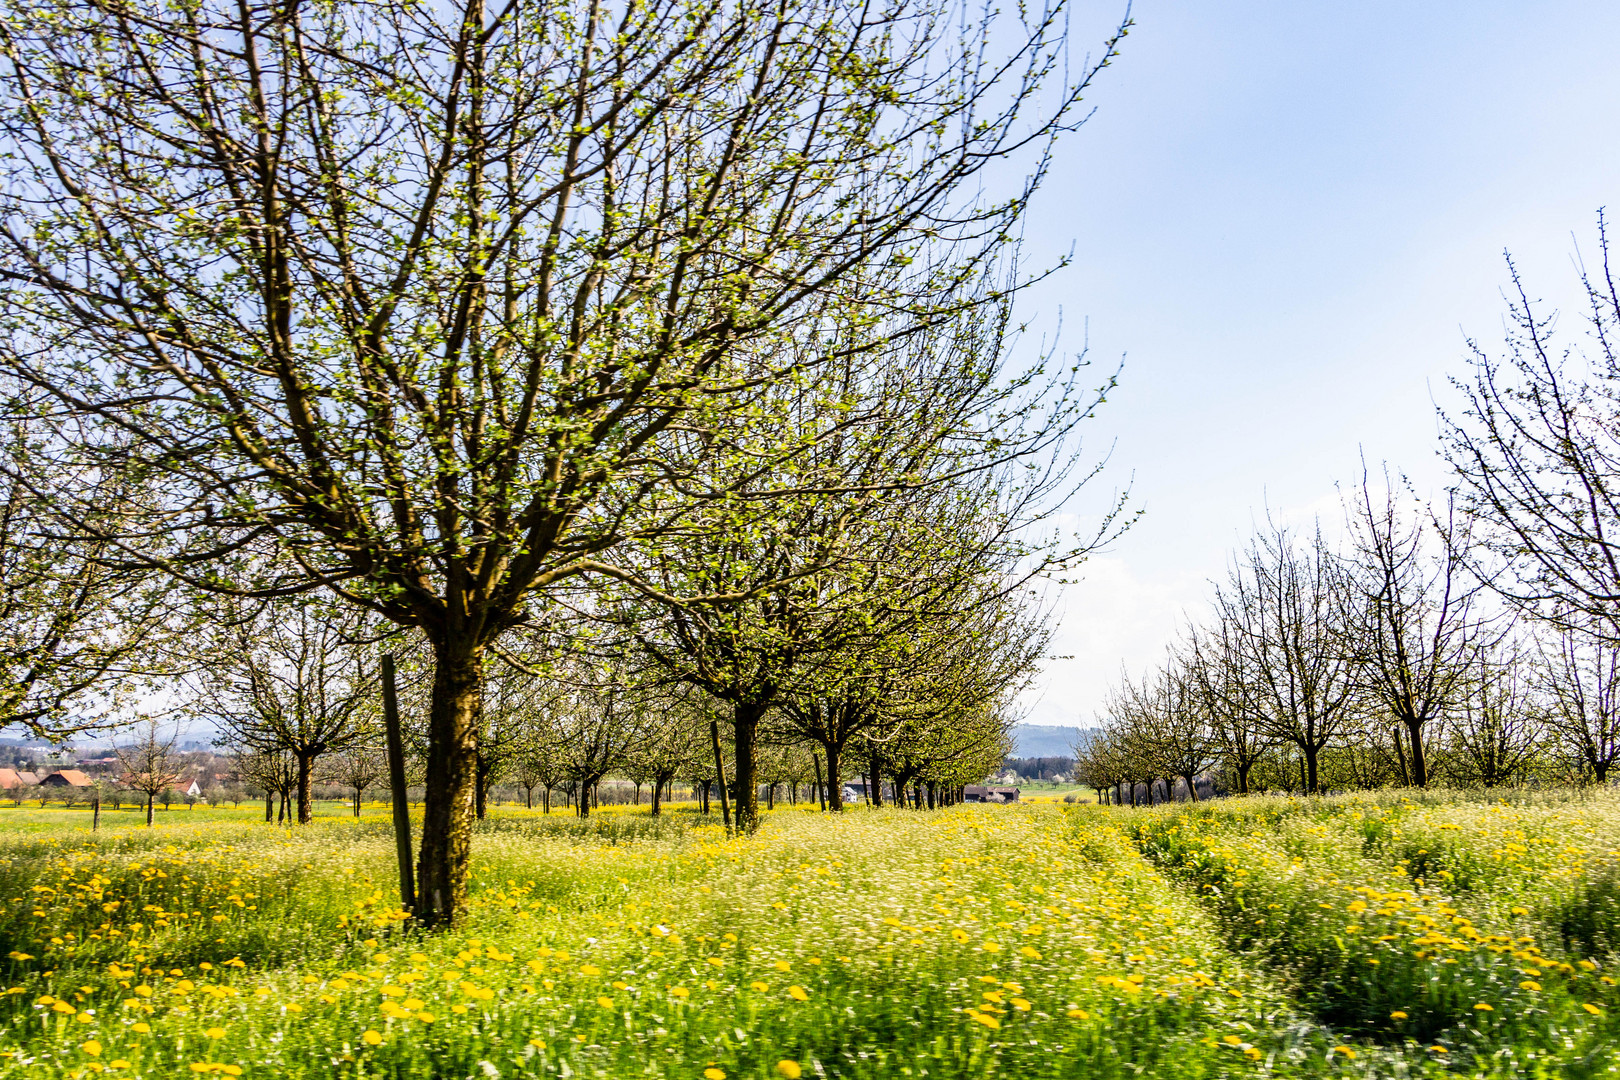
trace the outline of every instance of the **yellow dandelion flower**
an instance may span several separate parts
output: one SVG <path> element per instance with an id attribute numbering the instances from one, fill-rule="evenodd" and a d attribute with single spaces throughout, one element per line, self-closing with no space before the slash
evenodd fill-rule
<path id="1" fill-rule="evenodd" d="M 1534 992 L 1540 991 L 1542 988 L 1540 984 L 1533 980 L 1526 980 L 1519 983 L 1520 988 L 1526 990 Z"/>
<path id="2" fill-rule="evenodd" d="M 750 982 L 750 987 L 757 992 L 765 992 L 769 990 L 769 985 L 761 981 L 756 981 Z"/>
<path id="3" fill-rule="evenodd" d="M 426 1024 L 431 1024 L 437 1019 L 434 1013 L 423 1011 L 415 1014 L 415 1019 L 420 1022 Z"/>
<path id="4" fill-rule="evenodd" d="M 1332 1052 L 1342 1054 L 1349 1059 L 1353 1059 L 1357 1056 L 1355 1052 L 1352 1048 L 1343 1045 L 1333 1047 Z"/>
<path id="5" fill-rule="evenodd" d="M 80 1048 L 85 1054 L 94 1057 L 99 1057 L 102 1052 L 102 1046 L 97 1040 L 89 1040 L 82 1044 Z"/>
<path id="6" fill-rule="evenodd" d="M 789 996 L 798 1001 L 807 1001 L 809 997 L 808 993 L 802 986 L 794 985 L 789 987 L 788 992 Z"/>
<path id="7" fill-rule="evenodd" d="M 1398 1010 L 1392 1012 L 1389 1017 L 1393 1020 L 1404 1020 L 1408 1018 L 1408 1013 Z"/>
<path id="8" fill-rule="evenodd" d="M 725 1080 L 726 1074 L 723 1070 L 715 1067 L 710 1067 L 705 1069 L 703 1074 L 706 1080 Z"/>
<path id="9" fill-rule="evenodd" d="M 613 998 L 605 996 L 600 996 L 595 1000 L 599 1006 L 605 1009 L 614 1008 L 615 1002 Z"/>
<path id="10" fill-rule="evenodd" d="M 1595 1015 L 1602 1015 L 1602 1009 L 1597 1005 L 1589 1003 L 1584 1003 L 1582 1007 L 1589 1013 Z"/>
<path id="11" fill-rule="evenodd" d="M 1066 1016 L 1071 1019 L 1084 1020 L 1089 1019 L 1089 1014 L 1083 1009 L 1074 1008 L 1067 1011 Z"/>
<path id="12" fill-rule="evenodd" d="M 1494 1007 L 1487 1003 L 1477 1003 L 1472 1007 L 1477 1011 L 1485 1012 L 1494 1011 Z"/>
<path id="13" fill-rule="evenodd" d="M 151 1026 L 143 1022 L 139 1022 L 132 1025 L 131 1030 L 141 1034 L 150 1034 L 152 1030 Z"/>
<path id="14" fill-rule="evenodd" d="M 217 1027 L 206 1028 L 205 1035 L 210 1039 L 219 1039 L 225 1037 L 226 1031 L 223 1027 Z"/>
<path id="15" fill-rule="evenodd" d="M 788 1059 L 783 1059 L 776 1064 L 776 1071 L 787 1080 L 798 1080 L 802 1075 L 802 1070 L 798 1062 Z"/>
<path id="16" fill-rule="evenodd" d="M 382 1035 L 374 1029 L 367 1029 L 361 1036 L 363 1042 L 370 1046 L 376 1046 L 381 1044 L 383 1040 Z"/>

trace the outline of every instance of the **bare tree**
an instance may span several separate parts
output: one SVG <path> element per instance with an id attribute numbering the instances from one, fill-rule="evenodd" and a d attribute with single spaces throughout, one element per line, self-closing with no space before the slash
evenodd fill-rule
<path id="1" fill-rule="evenodd" d="M 1587 628 L 1594 618 L 1607 624 L 1610 636 L 1620 632 L 1620 352 L 1620 297 L 1611 268 L 1605 222 L 1600 212 L 1597 231 L 1601 265 L 1592 273 L 1581 267 L 1580 280 L 1586 303 L 1587 349 L 1559 341 L 1555 317 L 1534 303 L 1510 256 L 1507 263 L 1512 285 L 1504 354 L 1498 357 L 1471 340 L 1472 378 L 1455 382 L 1467 401 L 1459 415 L 1446 419 L 1447 449 L 1464 509 L 1482 524 L 1479 538 L 1505 569 L 1489 576 L 1494 589 L 1526 611 L 1544 618 L 1568 618 Z"/>
<path id="2" fill-rule="evenodd" d="M 1543 690 L 1548 700 L 1548 724 L 1554 734 L 1556 748 L 1578 775 L 1603 785 L 1620 756 L 1620 644 L 1608 636 L 1606 621 L 1585 632 L 1576 628 L 1576 616 L 1564 615 L 1557 620 L 1565 626 L 1553 642 L 1544 646 L 1539 667 Z"/>
<path id="3" fill-rule="evenodd" d="M 1458 703 L 1471 676 L 1471 662 L 1486 631 L 1474 606 L 1479 584 L 1467 576 L 1463 564 L 1471 543 L 1466 528 L 1458 524 L 1451 500 L 1427 522 L 1419 515 L 1404 522 L 1397 504 L 1398 491 L 1386 469 L 1383 491 L 1377 496 L 1365 472 L 1349 514 L 1353 547 L 1348 570 L 1357 593 L 1347 643 L 1357 656 L 1356 672 L 1372 699 L 1405 728 L 1410 756 L 1412 785 L 1423 788 L 1430 778 L 1423 729 Z"/>
<path id="4" fill-rule="evenodd" d="M 1460 781 L 1490 787 L 1522 782 L 1530 776 L 1543 754 L 1546 729 L 1545 705 L 1534 692 L 1530 657 L 1525 656 L 1523 648 L 1516 645 L 1496 656 L 1497 649 L 1478 648 L 1471 664 L 1471 679 L 1450 723 L 1451 771 Z"/>
<path id="5" fill-rule="evenodd" d="M 196 677 L 200 706 L 240 744 L 260 753 L 287 752 L 296 764 L 296 816 L 301 825 L 312 820 L 311 783 L 320 756 L 372 742 L 376 739 L 377 670 L 370 661 L 375 635 L 365 611 L 339 608 L 302 598 L 295 601 L 275 603 L 245 614 L 227 608 L 226 620 L 209 644 L 214 660 L 201 666 Z"/>
<path id="6" fill-rule="evenodd" d="M 298 769 L 292 755 L 281 749 L 262 751 L 238 743 L 231 746 L 233 758 L 232 774 L 238 781 L 253 785 L 263 792 L 265 800 L 265 821 L 286 820 L 293 793 L 296 789 Z"/>
<path id="7" fill-rule="evenodd" d="M 1303 542 L 1287 529 L 1274 526 L 1257 535 L 1229 573 L 1227 585 L 1216 592 L 1218 617 L 1229 626 L 1235 647 L 1244 654 L 1244 666 L 1256 679 L 1253 703 L 1259 725 L 1271 739 L 1297 746 L 1303 759 L 1305 791 L 1319 791 L 1318 765 L 1322 750 L 1342 738 L 1355 725 L 1353 702 L 1357 687 L 1355 664 L 1346 639 L 1350 587 L 1341 563 L 1325 546 L 1319 529 Z"/>
<path id="8" fill-rule="evenodd" d="M 1259 721 L 1259 709 L 1256 698 L 1261 682 L 1247 665 L 1253 656 L 1238 645 L 1235 626 L 1221 619 L 1207 631 L 1189 628 L 1179 661 L 1193 693 L 1200 699 L 1198 707 L 1207 715 L 1214 744 L 1239 794 L 1249 794 L 1251 772 L 1274 745 Z"/>
<path id="9" fill-rule="evenodd" d="M 361 817 L 361 805 L 364 792 L 387 777 L 387 764 L 382 754 L 375 746 L 354 745 L 332 756 L 325 769 L 327 778 L 348 788 L 353 792 L 353 817 Z"/>
<path id="10" fill-rule="evenodd" d="M 144 796 L 146 801 L 146 825 L 151 828 L 154 818 L 154 800 L 170 791 L 179 776 L 172 750 L 177 735 L 172 733 L 166 739 L 162 737 L 160 722 L 156 717 L 150 717 L 141 724 L 137 741 L 115 748 L 122 772 L 121 781 L 124 786 Z"/>

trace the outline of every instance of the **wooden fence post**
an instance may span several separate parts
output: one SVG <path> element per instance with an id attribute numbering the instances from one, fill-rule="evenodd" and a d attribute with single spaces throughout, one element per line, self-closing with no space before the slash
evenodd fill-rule
<path id="1" fill-rule="evenodd" d="M 414 911 L 415 897 L 410 820 L 406 783 L 403 741 L 397 700 L 394 657 L 390 654 L 382 656 L 382 685 L 386 743 L 392 800 L 402 908 L 407 911 Z"/>
<path id="2" fill-rule="evenodd" d="M 729 831 L 731 824 L 729 809 L 729 802 L 718 731 L 718 722 L 711 719 L 711 739 L 715 760 L 719 791 L 725 827 Z"/>

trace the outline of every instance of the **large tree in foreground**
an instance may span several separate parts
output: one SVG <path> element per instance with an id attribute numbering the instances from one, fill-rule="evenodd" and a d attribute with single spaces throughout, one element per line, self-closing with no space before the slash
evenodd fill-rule
<path id="1" fill-rule="evenodd" d="M 1061 2 L 975 23 L 915 1 L 875 8 L 832 0 L 666 0 L 610 6 L 587 0 L 488 7 L 483 3 L 192 3 L 7 0 L 0 4 L 0 116 L 7 145 L 0 198 L 0 357 L 56 403 L 62 454 L 135 470 L 164 496 L 163 513 L 105 529 L 133 557 L 207 589 L 255 594 L 325 587 L 424 634 L 433 654 L 419 916 L 446 923 L 465 907 L 483 655 L 568 576 L 617 570 L 603 552 L 657 532 L 693 500 L 751 495 L 748 470 L 731 470 L 726 492 L 688 481 L 687 454 L 720 434 L 762 468 L 803 448 L 776 445 L 758 390 L 887 356 L 870 346 L 952 317 L 1003 286 L 986 286 L 1059 132 L 1080 122 L 1079 92 L 1115 48 L 1071 74 Z M 272 580 L 235 569 L 233 555 L 270 547 L 299 570 Z M 999 192 L 986 171 L 1026 152 L 1024 178 Z"/>

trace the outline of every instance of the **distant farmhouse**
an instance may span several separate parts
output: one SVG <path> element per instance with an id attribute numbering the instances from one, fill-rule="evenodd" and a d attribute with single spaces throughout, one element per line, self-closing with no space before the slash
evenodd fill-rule
<path id="1" fill-rule="evenodd" d="M 966 785 L 963 790 L 963 801 L 971 803 L 1008 803 L 1020 801 L 1021 789 L 1014 786 Z"/>
<path id="2" fill-rule="evenodd" d="M 64 787 L 85 788 L 93 786 L 94 782 L 82 771 L 75 769 L 65 769 L 54 771 L 38 780 L 38 785 L 46 787 Z"/>

